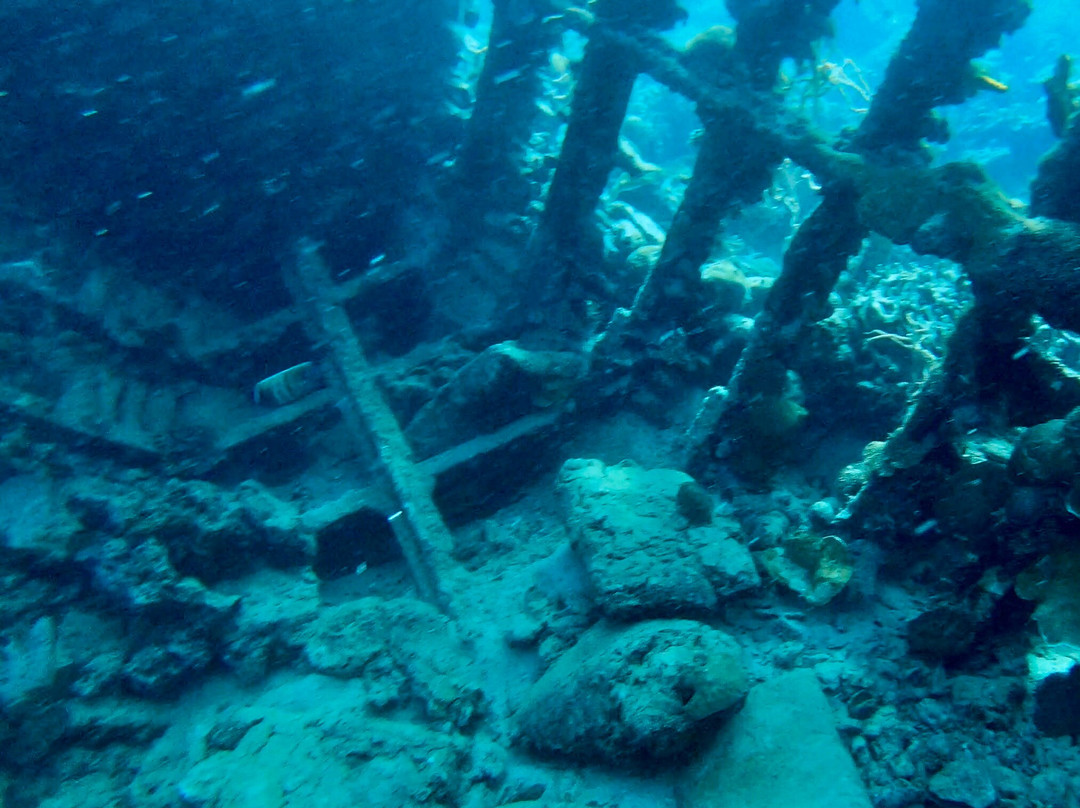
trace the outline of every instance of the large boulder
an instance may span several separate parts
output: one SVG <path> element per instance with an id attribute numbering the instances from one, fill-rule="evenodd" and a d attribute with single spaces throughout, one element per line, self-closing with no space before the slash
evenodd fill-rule
<path id="1" fill-rule="evenodd" d="M 749 552 L 739 540 L 739 523 L 710 513 L 708 520 L 698 501 L 703 494 L 690 475 L 671 469 L 646 470 L 628 461 L 611 466 L 594 459 L 570 459 L 563 465 L 556 484 L 564 502 L 567 525 L 575 550 L 587 568 L 597 603 L 606 615 L 622 620 L 713 612 L 723 599 L 761 584 Z"/>
<path id="2" fill-rule="evenodd" d="M 515 715 L 517 739 L 538 753 L 621 763 L 635 760 L 668 758 L 687 749 L 707 726 L 738 704 L 749 687 L 739 645 L 729 635 L 698 622 L 685 620 L 656 620 L 621 628 L 602 622 L 588 631 L 533 685 Z"/>

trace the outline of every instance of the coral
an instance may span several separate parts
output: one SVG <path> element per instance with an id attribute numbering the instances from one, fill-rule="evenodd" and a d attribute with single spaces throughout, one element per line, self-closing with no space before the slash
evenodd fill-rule
<path id="1" fill-rule="evenodd" d="M 803 406 L 785 393 L 775 395 L 757 395 L 744 407 L 732 415 L 728 429 L 730 443 L 726 456 L 738 472 L 748 481 L 764 483 L 780 465 L 792 459 L 792 453 L 795 449 L 796 439 L 809 414 Z"/>
<path id="2" fill-rule="evenodd" d="M 1070 81 L 1071 67 L 1071 57 L 1063 53 L 1055 64 L 1053 75 L 1043 83 L 1047 104 L 1047 119 L 1055 136 L 1062 137 L 1065 133 L 1070 119 L 1080 106 L 1077 96 L 1080 91 L 1080 87 Z"/>
<path id="3" fill-rule="evenodd" d="M 730 259 L 723 259 L 707 264 L 701 272 L 702 280 L 714 296 L 716 309 L 723 313 L 737 311 L 743 306 L 749 296 L 750 282 L 740 267 Z"/>
<path id="4" fill-rule="evenodd" d="M 736 50 L 750 71 L 754 85 L 760 88 L 771 88 L 776 79 L 780 63 L 785 57 L 808 61 L 814 58 L 812 42 L 832 32 L 832 24 L 829 16 L 839 0 L 764 0 L 725 0 L 729 13 L 738 21 Z"/>
<path id="5" fill-rule="evenodd" d="M 1070 85 L 1070 90 L 1057 92 L 1059 96 L 1064 92 L 1068 100 L 1061 99 L 1055 108 L 1059 110 L 1051 116 L 1051 125 L 1062 140 L 1041 160 L 1036 178 L 1032 184 L 1032 212 L 1036 215 L 1053 217 L 1080 224 L 1080 204 L 1077 200 L 1080 182 L 1076 179 L 1080 172 L 1080 126 L 1076 125 L 1077 90 Z"/>
<path id="6" fill-rule="evenodd" d="M 890 167 L 846 156 L 835 163 L 836 175 L 850 181 L 857 190 L 857 207 L 859 218 L 866 226 L 900 244 L 910 244 L 917 252 L 934 254 L 966 264 L 987 263 L 998 254 L 1002 233 L 1022 223 L 1023 215 L 989 178 L 981 167 L 972 163 L 950 163 L 930 169 L 911 167 Z"/>
<path id="7" fill-rule="evenodd" d="M 738 70 L 739 63 L 734 53 L 735 39 L 734 31 L 726 26 L 713 26 L 696 35 L 687 42 L 681 57 L 683 63 L 704 81 L 713 86 L 721 86 L 734 82 L 734 72 Z"/>
<path id="8" fill-rule="evenodd" d="M 684 516 L 691 525 L 698 526 L 711 524 L 715 506 L 711 496 L 705 488 L 695 481 L 689 481 L 681 484 L 678 489 L 676 497 L 676 503 L 679 513 Z"/>
<path id="9" fill-rule="evenodd" d="M 1058 484 L 1070 482 L 1080 468 L 1080 461 L 1073 448 L 1065 441 L 1066 423 L 1064 419 L 1056 419 L 1029 427 L 1017 442 L 1009 461 L 1009 472 L 1021 484 Z"/>
<path id="10" fill-rule="evenodd" d="M 1020 598 L 1037 603 L 1034 616 L 1043 639 L 1051 646 L 1060 645 L 1073 654 L 1080 654 L 1080 552 L 1073 550 L 1062 550 L 1042 557 L 1018 575 L 1015 584 L 1015 591 Z"/>
<path id="11" fill-rule="evenodd" d="M 812 605 L 819 606 L 827 603 L 837 596 L 852 577 L 854 569 L 853 557 L 846 544 L 838 536 L 830 535 L 821 536 L 810 533 L 800 532 L 784 540 L 780 546 L 767 549 L 758 554 L 758 558 L 771 578 L 797 594 Z"/>
<path id="12" fill-rule="evenodd" d="M 941 143 L 949 138 L 946 123 L 933 111 L 936 106 L 960 103 L 987 83 L 979 81 L 970 61 L 996 45 L 1003 34 L 1012 32 L 1021 26 L 1032 8 L 1029 0 L 920 0 L 916 19 L 890 63 L 884 80 L 875 93 L 874 101 L 853 142 L 854 149 L 864 154 L 890 155 L 919 154 L 923 139 Z"/>
<path id="13" fill-rule="evenodd" d="M 430 720 L 448 722 L 459 729 L 469 727 L 482 713 L 485 697 L 477 680 L 474 665 L 454 624 L 430 605 L 410 598 L 387 600 L 368 597 L 323 610 L 302 632 L 304 658 L 311 669 L 326 675 L 347 679 L 355 678 L 365 681 L 367 704 L 378 711 L 415 705 Z"/>
<path id="14" fill-rule="evenodd" d="M 816 111 L 818 106 L 816 102 L 833 90 L 837 91 L 852 111 L 862 114 L 866 114 L 872 95 L 872 91 L 857 64 L 852 59 L 845 59 L 839 63 L 823 60 L 815 66 L 808 79 L 802 81 L 799 93 L 799 110 L 804 109 L 808 101 L 812 101 Z"/>

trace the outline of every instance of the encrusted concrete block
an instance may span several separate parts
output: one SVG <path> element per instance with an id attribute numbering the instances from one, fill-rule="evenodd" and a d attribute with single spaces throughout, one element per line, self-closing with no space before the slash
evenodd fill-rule
<path id="1" fill-rule="evenodd" d="M 870 808 L 871 803 L 852 760 L 836 731 L 832 712 L 813 672 L 803 669 L 786 673 L 752 688 L 742 709 L 725 724 L 697 763 L 688 769 L 679 790 L 679 808 L 824 808 Z"/>
<path id="2" fill-rule="evenodd" d="M 687 473 L 670 469 L 646 470 L 628 461 L 610 466 L 598 460 L 574 459 L 565 462 L 556 485 L 565 503 L 567 527 L 575 549 L 586 566 L 598 604 L 607 615 L 620 619 L 709 613 L 725 598 L 761 584 L 748 550 L 738 539 L 740 528 L 734 520 L 716 517 L 708 524 L 694 524 L 678 509 L 679 488 L 694 481 Z"/>

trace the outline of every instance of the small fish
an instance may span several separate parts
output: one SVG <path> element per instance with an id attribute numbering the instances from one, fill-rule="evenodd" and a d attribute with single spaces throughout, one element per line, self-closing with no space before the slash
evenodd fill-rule
<path id="1" fill-rule="evenodd" d="M 975 77 L 979 85 L 980 89 L 987 89 L 999 93 L 1005 93 L 1009 89 L 1008 85 L 985 74 L 980 74 Z"/>
<path id="2" fill-rule="evenodd" d="M 321 382 L 317 368 L 311 361 L 301 363 L 263 379 L 254 386 L 253 397 L 256 404 L 266 404 L 278 406 L 292 403 L 308 395 L 318 389 Z"/>
<path id="3" fill-rule="evenodd" d="M 272 89 L 277 85 L 277 80 L 274 78 L 258 81 L 251 84 L 242 89 L 241 94 L 243 98 L 248 98 L 260 95 Z"/>
<path id="4" fill-rule="evenodd" d="M 564 54 L 558 51 L 553 51 L 549 58 L 549 63 L 551 68 L 557 75 L 561 76 L 569 72 L 571 67 L 571 60 Z"/>
<path id="5" fill-rule="evenodd" d="M 505 71 L 495 76 L 493 84 L 498 85 L 515 80 L 523 76 L 525 72 L 523 68 L 518 68 Z"/>
<path id="6" fill-rule="evenodd" d="M 474 37 L 468 34 L 466 34 L 463 39 L 463 45 L 468 52 L 474 55 L 481 55 L 487 52 L 487 46 L 482 44 Z"/>

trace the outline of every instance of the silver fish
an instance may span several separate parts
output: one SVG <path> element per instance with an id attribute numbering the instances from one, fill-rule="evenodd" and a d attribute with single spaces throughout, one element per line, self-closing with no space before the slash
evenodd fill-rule
<path id="1" fill-rule="evenodd" d="M 321 385 L 320 375 L 313 362 L 308 361 L 299 364 L 272 375 L 260 381 L 254 386 L 253 395 L 256 404 L 266 404 L 280 406 L 294 402 L 317 390 Z"/>

